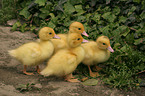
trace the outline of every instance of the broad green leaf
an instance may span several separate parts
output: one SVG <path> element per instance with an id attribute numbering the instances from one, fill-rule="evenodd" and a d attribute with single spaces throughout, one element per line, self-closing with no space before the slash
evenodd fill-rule
<path id="1" fill-rule="evenodd" d="M 55 28 L 56 26 L 51 20 L 48 24 L 48 27 Z"/>
<path id="2" fill-rule="evenodd" d="M 75 12 L 75 7 L 74 9 L 73 5 L 68 2 L 65 4 L 64 5 L 64 9 L 65 13 L 70 14 L 74 12 Z"/>
<path id="3" fill-rule="evenodd" d="M 39 6 L 44 6 L 47 0 L 35 0 L 35 3 L 39 4 Z"/>
<path id="4" fill-rule="evenodd" d="M 86 19 L 85 16 L 78 16 L 77 22 L 78 21 L 85 20 Z"/>
<path id="5" fill-rule="evenodd" d="M 113 12 L 116 16 L 117 15 L 120 13 L 120 9 L 117 5 L 113 10 Z"/>
<path id="6" fill-rule="evenodd" d="M 106 27 L 100 28 L 99 29 L 103 34 L 104 35 L 108 35 L 110 27 L 109 29 L 109 26 L 104 26 Z"/>
<path id="7" fill-rule="evenodd" d="M 45 19 L 48 15 L 49 14 L 41 13 L 39 16 L 40 18 Z"/>
<path id="8" fill-rule="evenodd" d="M 25 22 L 20 28 L 21 32 L 25 32 L 27 24 Z"/>
<path id="9" fill-rule="evenodd" d="M 101 14 L 95 13 L 95 14 L 92 19 L 97 22 L 98 20 L 99 22 L 100 18 Z"/>
<path id="10" fill-rule="evenodd" d="M 141 38 L 139 39 L 133 41 L 135 41 L 134 44 L 137 45 L 143 42 L 143 39 Z"/>
<path id="11" fill-rule="evenodd" d="M 81 83 L 84 85 L 90 86 L 94 86 L 98 84 L 98 80 L 94 79 L 89 79 Z"/>
<path id="12" fill-rule="evenodd" d="M 16 31 L 17 27 L 17 24 L 15 22 L 12 27 L 11 31 Z"/>
<path id="13" fill-rule="evenodd" d="M 124 52 L 128 51 L 127 50 L 127 45 L 126 45 L 124 46 L 120 49 L 120 50 Z"/>
<path id="14" fill-rule="evenodd" d="M 80 15 L 86 12 L 82 9 L 82 5 L 76 5 L 75 8 L 76 12 L 78 12 L 77 15 Z"/>
<path id="15" fill-rule="evenodd" d="M 119 23 L 122 23 L 120 22 L 125 23 L 127 19 L 127 18 L 123 16 L 120 16 L 119 19 Z"/>
<path id="16" fill-rule="evenodd" d="M 133 2 L 141 3 L 140 2 L 140 0 L 133 0 Z"/>
<path id="17" fill-rule="evenodd" d="M 141 18 L 144 19 L 145 19 L 145 11 L 143 11 L 140 15 Z"/>
<path id="18" fill-rule="evenodd" d="M 26 7 L 22 10 L 21 10 L 19 14 L 23 16 L 27 19 L 30 17 L 30 14 L 27 7 Z"/>
<path id="19" fill-rule="evenodd" d="M 114 22 L 114 21 L 116 18 L 116 16 L 110 12 L 107 12 L 103 14 L 102 17 L 110 22 Z"/>
<path id="20" fill-rule="evenodd" d="M 126 30 L 125 28 L 121 34 L 122 36 L 126 37 L 127 35 L 130 31 L 130 30 L 127 26 Z"/>

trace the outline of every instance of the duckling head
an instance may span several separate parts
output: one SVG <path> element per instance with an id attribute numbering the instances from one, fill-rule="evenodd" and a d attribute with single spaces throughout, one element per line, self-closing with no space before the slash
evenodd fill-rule
<path id="1" fill-rule="evenodd" d="M 77 33 L 82 34 L 88 37 L 90 36 L 85 32 L 85 30 L 83 24 L 79 22 L 74 22 L 70 25 L 69 29 L 69 33 Z"/>
<path id="2" fill-rule="evenodd" d="M 101 36 L 99 37 L 98 37 L 96 41 L 99 48 L 105 50 L 109 50 L 110 52 L 114 52 L 114 51 L 110 45 L 110 41 L 108 37 L 106 36 Z"/>
<path id="3" fill-rule="evenodd" d="M 70 33 L 68 36 L 68 45 L 71 47 L 79 47 L 77 46 L 81 45 L 82 42 L 89 42 L 87 40 L 83 39 L 83 38 L 80 34 L 76 33 Z"/>
<path id="4" fill-rule="evenodd" d="M 55 33 L 55 32 L 52 28 L 48 27 L 44 27 L 42 28 L 41 28 L 39 32 L 39 36 L 40 40 L 46 41 L 52 38 L 56 38 L 60 39 L 60 37 L 58 37 Z"/>

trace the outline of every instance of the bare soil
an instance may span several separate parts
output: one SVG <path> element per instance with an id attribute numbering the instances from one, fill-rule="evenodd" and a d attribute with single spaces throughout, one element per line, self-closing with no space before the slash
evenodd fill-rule
<path id="1" fill-rule="evenodd" d="M 64 81 L 62 78 L 52 77 L 48 77 L 46 78 L 36 73 L 35 75 L 31 76 L 30 76 L 23 74 L 21 70 L 23 70 L 23 65 L 19 62 L 13 58 L 8 55 L 8 50 L 16 48 L 24 43 L 36 40 L 36 35 L 31 32 L 27 32 L 23 33 L 16 31 L 14 32 L 10 31 L 11 27 L 8 27 L 0 26 L 0 72 L 0 96 L 145 96 L 145 88 L 143 87 L 142 87 L 139 89 L 134 89 L 134 90 L 130 92 L 126 92 L 122 90 L 112 89 L 103 84 L 102 84 L 100 80 L 99 81 L 98 85 L 94 86 L 87 86 L 83 85 L 80 83 L 72 83 Z M 26 91 L 21 92 L 18 89 L 21 84 L 26 85 L 29 83 L 30 84 L 35 84 L 32 88 Z M 33 72 L 36 69 L 33 67 L 29 67 L 28 70 Z M 44 66 L 45 68 L 45 62 L 40 66 L 41 70 Z"/>

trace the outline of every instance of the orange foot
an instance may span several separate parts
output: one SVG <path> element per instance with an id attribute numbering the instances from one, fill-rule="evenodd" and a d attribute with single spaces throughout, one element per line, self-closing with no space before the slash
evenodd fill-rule
<path id="1" fill-rule="evenodd" d="M 98 72 L 91 72 L 90 75 L 92 77 L 96 77 L 100 76 Z"/>
<path id="2" fill-rule="evenodd" d="M 77 79 L 66 79 L 66 81 L 70 82 L 74 82 L 72 83 L 77 82 L 81 82 Z"/>
<path id="3" fill-rule="evenodd" d="M 29 75 L 35 75 L 33 73 L 29 73 L 25 71 L 23 71 L 24 74 Z"/>

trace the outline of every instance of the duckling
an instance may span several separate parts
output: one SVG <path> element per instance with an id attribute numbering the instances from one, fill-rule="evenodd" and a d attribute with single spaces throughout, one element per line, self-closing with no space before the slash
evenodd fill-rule
<path id="1" fill-rule="evenodd" d="M 45 60 L 50 57 L 51 57 L 52 53 L 53 55 L 54 47 L 51 41 L 49 40 L 54 37 L 55 38 L 59 38 L 55 33 L 53 29 L 48 27 L 45 27 L 43 28 L 39 31 L 40 42 L 31 42 L 24 44 L 17 48 L 12 50 L 9 50 L 8 53 L 13 57 L 14 57 L 21 62 L 24 66 L 23 73 L 29 75 L 34 75 L 33 73 L 29 73 L 26 71 L 27 67 L 28 66 L 32 66 L 30 65 L 36 66 L 38 74 L 40 71 L 39 67 L 38 65 Z"/>
<path id="2" fill-rule="evenodd" d="M 88 37 L 89 36 L 85 31 L 83 24 L 79 22 L 74 22 L 69 26 L 69 30 L 68 34 L 56 34 L 62 39 L 51 39 L 51 40 L 53 43 L 55 48 L 55 52 L 53 53 L 55 53 L 59 50 L 64 48 L 68 46 L 67 43 L 67 35 L 71 33 L 75 33 L 82 34 Z"/>
<path id="3" fill-rule="evenodd" d="M 108 37 L 106 36 L 101 36 L 97 38 L 95 43 L 95 41 L 90 41 L 87 43 L 82 44 L 83 49 L 84 47 L 85 52 L 85 56 L 83 61 L 81 62 L 84 64 L 88 66 L 89 72 L 91 77 L 99 76 L 98 72 L 95 73 L 94 71 L 93 73 L 90 67 L 92 65 L 96 65 L 96 64 L 104 62 L 108 60 L 110 56 L 110 52 L 114 52 L 115 51 L 111 48 L 110 43 L 110 41 Z M 98 69 L 98 66 L 95 67 Z"/>
<path id="4" fill-rule="evenodd" d="M 70 82 L 79 82 L 78 79 L 74 79 L 73 75 L 72 77 L 72 72 L 76 69 L 79 63 L 83 60 L 85 53 L 84 49 L 83 48 L 82 46 L 81 48 L 81 43 L 84 42 L 88 42 L 87 40 L 83 39 L 83 38 L 80 34 L 76 33 L 70 33 L 67 38 L 68 48 L 67 48 L 60 50 L 51 57 L 47 63 L 47 64 L 46 68 L 41 71 L 40 74 L 44 75 L 45 76 L 50 76 L 52 75 L 60 77 L 65 76 L 65 80 L 69 81 Z"/>

